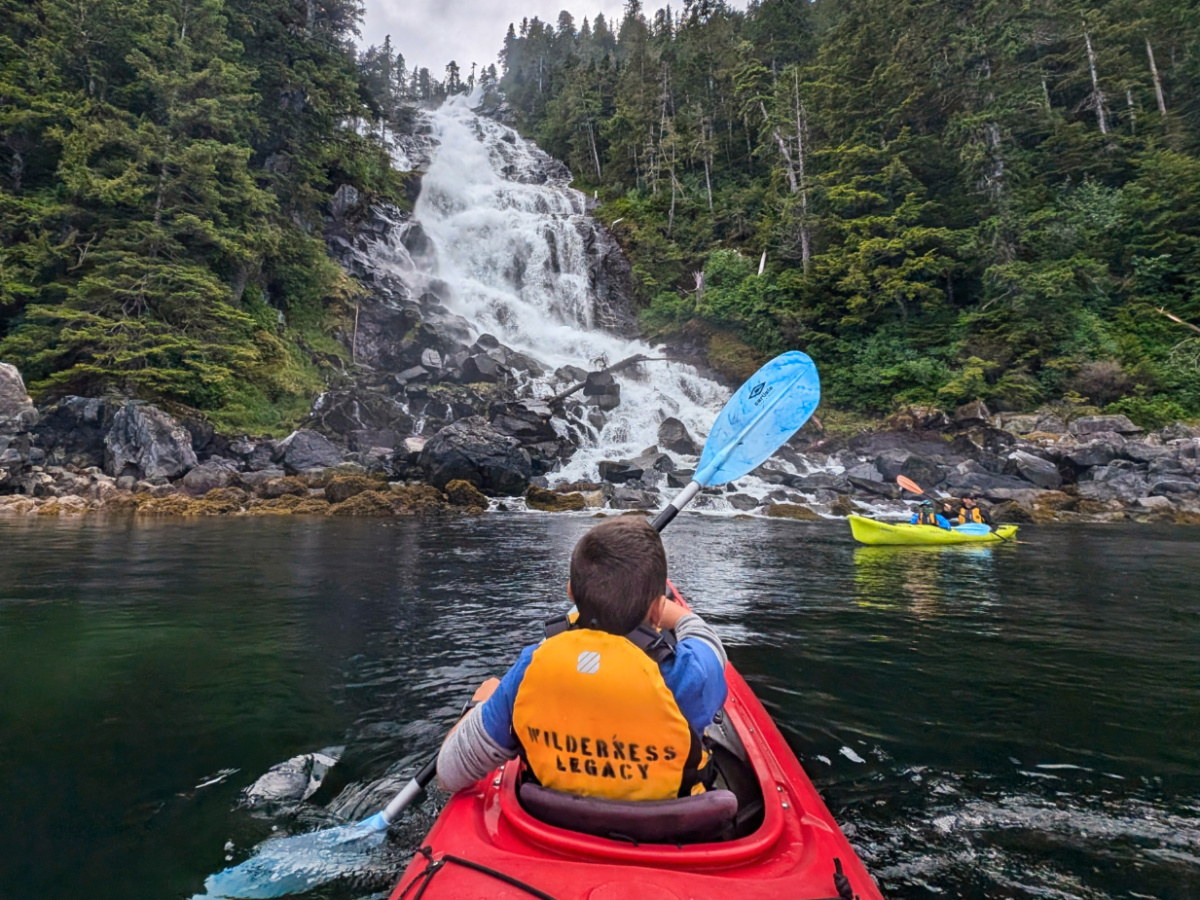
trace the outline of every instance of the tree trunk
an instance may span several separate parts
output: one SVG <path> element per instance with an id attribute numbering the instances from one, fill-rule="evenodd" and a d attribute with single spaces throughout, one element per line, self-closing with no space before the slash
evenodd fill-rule
<path id="1" fill-rule="evenodd" d="M 773 130 L 773 135 L 777 143 L 781 153 L 785 160 L 791 193 L 795 194 L 799 192 L 799 187 L 791 154 L 787 146 L 778 129 Z M 764 120 L 769 123 L 770 119 L 764 105 L 760 100 L 760 108 L 764 116 Z"/>
<path id="2" fill-rule="evenodd" d="M 1132 92 L 1132 88 L 1127 87 L 1126 95 L 1128 112 L 1129 116 L 1131 134 L 1136 134 L 1136 109 Z"/>
<path id="3" fill-rule="evenodd" d="M 1167 111 L 1160 76 L 1156 64 L 1152 48 L 1148 38 L 1146 38 L 1145 43 L 1149 64 L 1155 89 L 1157 103 L 1160 114 L 1165 116 Z"/>
<path id="4" fill-rule="evenodd" d="M 798 73 L 794 71 L 795 79 L 795 104 L 797 147 L 797 163 L 799 179 L 801 214 L 801 228 L 800 232 L 803 270 L 807 276 L 810 268 L 811 244 L 808 217 L 808 198 L 805 161 L 805 136 L 807 128 L 806 112 L 800 100 L 798 84 Z"/>
<path id="5" fill-rule="evenodd" d="M 598 180 L 602 179 L 601 165 L 594 134 L 593 124 L 588 121 L 587 127 Z"/>
<path id="6" fill-rule="evenodd" d="M 1085 29 L 1084 33 L 1089 67 L 1093 89 L 1093 101 L 1095 108 L 1100 132 L 1104 135 L 1108 135 L 1108 126 L 1104 108 L 1105 100 L 1104 95 L 1099 85 L 1096 64 L 1096 57 L 1089 33 Z"/>

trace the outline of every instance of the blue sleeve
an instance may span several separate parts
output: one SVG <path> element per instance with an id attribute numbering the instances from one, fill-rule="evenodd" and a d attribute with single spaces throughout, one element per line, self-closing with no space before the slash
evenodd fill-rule
<path id="1" fill-rule="evenodd" d="M 947 519 L 943 516 L 939 514 L 937 517 L 937 521 L 939 526 L 947 530 L 952 530 L 950 524 Z"/>
<path id="2" fill-rule="evenodd" d="M 715 651 L 703 640 L 693 638 L 682 640 L 677 644 L 674 656 L 660 666 L 665 682 L 674 695 L 682 713 L 696 732 L 701 733 L 712 722 L 715 715 L 725 702 L 727 691 L 724 670 Z"/>
<path id="3" fill-rule="evenodd" d="M 518 689 L 538 645 L 525 646 L 518 659 L 501 680 L 500 684 L 492 695 L 481 707 L 481 717 L 484 728 L 489 737 L 501 747 L 514 751 L 518 748 L 519 743 L 512 731 L 513 711 Z"/>
<path id="4" fill-rule="evenodd" d="M 919 520 L 919 514 L 914 513 L 911 518 L 909 524 L 914 524 L 912 525 L 918 524 Z"/>

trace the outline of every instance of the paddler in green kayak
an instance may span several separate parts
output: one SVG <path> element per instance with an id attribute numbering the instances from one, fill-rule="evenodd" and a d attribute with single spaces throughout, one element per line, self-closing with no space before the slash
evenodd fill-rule
<path id="1" fill-rule="evenodd" d="M 951 524 L 944 516 L 935 512 L 933 501 L 925 500 L 920 503 L 910 519 L 910 525 L 926 525 L 951 530 Z"/>
<path id="2" fill-rule="evenodd" d="M 571 558 L 568 592 L 579 613 L 573 621 L 566 615 L 547 623 L 545 641 L 526 647 L 503 679 L 486 681 L 474 695 L 477 702 L 445 740 L 436 763 L 439 782 L 449 792 L 466 789 L 504 762 L 520 755 L 526 764 L 526 776 L 549 789 L 582 796 L 619 800 L 664 800 L 700 792 L 711 786 L 715 771 L 701 737 L 726 699 L 725 651 L 715 631 L 697 615 L 667 597 L 667 558 L 658 532 L 642 518 L 618 518 L 599 525 L 578 541 Z"/>
<path id="3" fill-rule="evenodd" d="M 994 531 L 995 527 L 987 511 L 978 505 L 975 496 L 971 494 L 964 494 L 961 507 L 958 512 L 957 519 L 958 524 L 977 523 L 984 524 Z"/>

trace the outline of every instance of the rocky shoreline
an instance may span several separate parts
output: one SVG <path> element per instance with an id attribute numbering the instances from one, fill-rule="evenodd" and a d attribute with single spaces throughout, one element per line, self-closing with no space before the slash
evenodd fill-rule
<path id="1" fill-rule="evenodd" d="M 141 516 L 281 515 L 383 517 L 442 514 L 477 515 L 506 502 L 541 511 L 654 510 L 690 480 L 699 446 L 680 421 L 667 419 L 659 429 L 659 442 L 635 458 L 601 462 L 596 482 L 551 485 L 552 469 L 574 449 L 552 426 L 553 410 L 542 401 L 493 400 L 489 417 L 471 414 L 438 428 L 433 436 L 408 435 L 394 448 L 353 449 L 307 427 L 281 440 L 221 436 L 199 419 L 177 418 L 152 405 L 132 400 L 67 397 L 40 411 L 30 402 L 16 368 L 0 363 L 0 515 L 77 517 L 100 511 Z M 1089 416 L 1065 423 L 1054 415 L 993 415 L 981 404 L 972 404 L 951 414 L 932 409 L 910 409 L 889 419 L 880 429 L 849 436 L 829 436 L 809 426 L 747 480 L 703 492 L 697 508 L 805 520 L 861 514 L 893 519 L 908 514 L 895 477 L 901 474 L 946 497 L 977 494 L 998 522 L 1169 522 L 1200 525 L 1200 431 L 1182 424 L 1147 434 L 1123 416 Z M 613 377 L 596 378 L 579 374 L 600 400 L 620 396 Z"/>

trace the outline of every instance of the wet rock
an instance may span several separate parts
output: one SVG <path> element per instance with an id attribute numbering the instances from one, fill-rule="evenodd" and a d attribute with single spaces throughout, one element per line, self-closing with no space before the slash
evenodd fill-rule
<path id="1" fill-rule="evenodd" d="M 1093 501 L 1119 501 L 1128 504 L 1147 494 L 1149 487 L 1146 477 L 1139 473 L 1107 466 L 1097 466 L 1088 473 L 1089 479 L 1079 481 L 1078 490 L 1080 497 Z"/>
<path id="2" fill-rule="evenodd" d="M 768 517 L 808 521 L 819 521 L 822 517 L 807 506 L 788 503 L 772 503 L 767 510 Z"/>
<path id="3" fill-rule="evenodd" d="M 518 497 L 524 492 L 534 474 L 531 457 L 516 439 L 498 432 L 483 417 L 471 416 L 444 428 L 426 444 L 420 455 L 420 463 L 431 484 L 443 490 L 450 481 L 461 479 L 469 482 L 485 492 Z"/>
<path id="4" fill-rule="evenodd" d="M 604 411 L 610 411 L 620 405 L 621 389 L 612 374 L 607 372 L 590 372 L 586 378 L 582 393 L 594 405 Z"/>
<path id="5" fill-rule="evenodd" d="M 551 424 L 552 412 L 549 406 L 540 400 L 527 399 L 519 401 L 492 403 L 490 410 L 490 424 L 499 433 L 513 437 L 523 444 L 556 443 L 560 437 Z"/>
<path id="6" fill-rule="evenodd" d="M 461 364 L 461 380 L 465 383 L 495 383 L 504 379 L 504 368 L 494 359 L 485 353 L 478 353 L 469 357 Z"/>
<path id="7" fill-rule="evenodd" d="M 342 502 L 331 505 L 326 514 L 335 517 L 388 517 L 396 515 L 392 497 L 389 492 L 378 490 L 367 490 L 355 494 Z"/>
<path id="8" fill-rule="evenodd" d="M 945 480 L 943 489 L 955 496 L 960 496 L 965 493 L 980 495 L 992 499 L 996 491 L 1013 490 L 1028 490 L 1030 482 L 1019 478 L 976 471 L 956 471 Z"/>
<path id="9" fill-rule="evenodd" d="M 682 421 L 674 417 L 666 419 L 660 424 L 657 435 L 657 442 L 659 446 L 668 451 L 683 455 L 694 456 L 700 454 L 700 448 L 690 434 Z"/>
<path id="10" fill-rule="evenodd" d="M 757 498 L 747 494 L 737 493 L 725 497 L 734 509 L 741 511 L 750 511 L 758 507 L 760 504 Z"/>
<path id="11" fill-rule="evenodd" d="M 111 476 L 133 475 L 139 478 L 178 478 L 199 464 L 191 444 L 191 434 L 173 418 L 157 408 L 133 400 L 121 406 L 113 416 L 111 426 L 104 438 L 105 452 L 104 470 Z"/>
<path id="12" fill-rule="evenodd" d="M 345 475 L 332 478 L 324 487 L 325 498 L 332 504 L 342 503 L 354 496 L 369 490 L 378 490 L 381 486 L 380 482 L 376 479 L 361 475 Z"/>
<path id="13" fill-rule="evenodd" d="M 844 517 L 861 513 L 863 509 L 860 505 L 851 500 L 849 496 L 842 494 L 831 504 L 830 511 L 834 516 Z"/>
<path id="14" fill-rule="evenodd" d="M 474 508 L 486 510 L 489 504 L 487 497 L 469 482 L 460 479 L 452 481 L 446 485 L 445 491 L 451 505 L 459 507 Z"/>
<path id="15" fill-rule="evenodd" d="M 294 476 L 266 480 L 258 485 L 256 493 L 264 499 L 275 499 L 286 495 L 307 496 L 309 489 L 307 482 Z"/>
<path id="16" fill-rule="evenodd" d="M 624 484 L 641 479 L 645 470 L 630 460 L 621 460 L 613 461 L 605 460 L 598 464 L 599 477 L 603 481 L 615 484 Z"/>
<path id="17" fill-rule="evenodd" d="M 342 184 L 336 190 L 331 200 L 331 216 L 336 220 L 344 219 L 348 213 L 355 209 L 360 201 L 360 195 L 356 188 L 349 184 Z"/>
<path id="18" fill-rule="evenodd" d="M 681 489 L 685 487 L 691 482 L 695 474 L 695 469 L 676 469 L 667 475 L 667 485 L 672 488 Z"/>
<path id="19" fill-rule="evenodd" d="M 531 486 L 526 495 L 527 506 L 533 509 L 550 512 L 577 511 L 587 508 L 588 504 L 581 493 L 560 493 L 540 488 L 536 486 Z"/>
<path id="20" fill-rule="evenodd" d="M 625 510 L 648 510 L 656 508 L 660 503 L 659 493 L 652 491 L 624 486 L 616 489 L 613 494 L 611 504 L 613 508 Z"/>
<path id="21" fill-rule="evenodd" d="M 576 366 L 568 365 L 555 369 L 554 376 L 557 381 L 569 384 L 575 384 L 585 381 L 589 373 L 588 370 Z"/>
<path id="22" fill-rule="evenodd" d="M 307 429 L 301 429 L 294 432 L 281 442 L 276 449 L 277 457 L 289 475 L 295 475 L 299 472 L 336 466 L 344 460 L 342 451 L 323 435 Z"/>
<path id="23" fill-rule="evenodd" d="M 237 463 L 231 460 L 214 457 L 191 470 L 184 476 L 181 483 L 183 490 L 190 495 L 197 497 L 203 496 L 214 490 L 228 487 L 240 480 Z"/>
<path id="24" fill-rule="evenodd" d="M 886 450 L 875 458 L 874 465 L 886 482 L 895 482 L 896 478 L 902 475 L 913 480 L 927 490 L 931 489 L 943 480 L 948 469 L 932 459 L 923 457 L 902 449 Z"/>
<path id="25" fill-rule="evenodd" d="M 1012 473 L 1043 489 L 1056 490 L 1062 485 L 1062 478 L 1056 465 L 1049 461 L 1024 451 L 1019 450 L 1013 452 L 1010 456 Z"/>
<path id="26" fill-rule="evenodd" d="M 989 409 L 983 401 L 978 400 L 958 407 L 954 415 L 954 423 L 961 426 L 979 423 L 987 423 L 991 416 Z"/>
<path id="27" fill-rule="evenodd" d="M 852 476 L 848 476 L 847 480 L 851 486 L 861 492 L 891 499 L 899 499 L 902 493 L 897 484 Z"/>
<path id="28" fill-rule="evenodd" d="M 788 477 L 784 483 L 793 489 L 810 493 L 817 491 L 831 491 L 839 493 L 849 493 L 852 489 L 852 484 L 847 478 L 829 473 L 818 472 L 808 475 Z"/>
<path id="29" fill-rule="evenodd" d="M 844 475 L 849 479 L 857 479 L 875 482 L 881 482 L 884 480 L 882 474 L 874 464 L 870 463 L 862 463 L 846 468 Z"/>
<path id="30" fill-rule="evenodd" d="M 646 450 L 631 462 L 632 466 L 639 468 L 643 471 L 643 476 L 653 472 L 663 474 L 672 472 L 676 466 L 669 455 L 659 452 L 658 447 L 654 446 Z"/>
<path id="31" fill-rule="evenodd" d="M 1099 416 L 1082 417 L 1071 422 L 1069 428 L 1070 433 L 1080 436 L 1087 436 L 1107 432 L 1114 432 L 1121 435 L 1141 433 L 1143 430 L 1130 421 L 1125 415 L 1105 415 Z"/>

